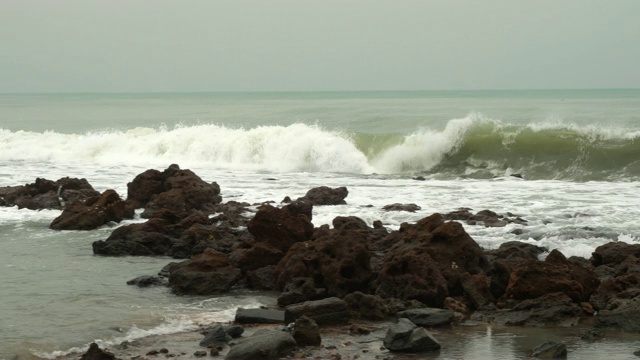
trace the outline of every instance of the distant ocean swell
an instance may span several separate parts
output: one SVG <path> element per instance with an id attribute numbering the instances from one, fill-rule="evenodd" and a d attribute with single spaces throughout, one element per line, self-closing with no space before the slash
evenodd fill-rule
<path id="1" fill-rule="evenodd" d="M 583 127 L 558 123 L 511 125 L 472 114 L 464 118 L 450 120 L 444 129 L 419 129 L 410 134 L 390 133 L 384 134 L 352 133 L 322 128 L 317 125 L 294 124 L 289 126 L 261 126 L 249 129 L 233 128 L 211 124 L 170 128 L 136 128 L 126 131 L 102 131 L 83 134 L 39 133 L 0 129 L 0 161 L 72 162 L 85 162 L 115 165 L 123 163 L 150 166 L 171 162 L 194 166 L 206 164 L 234 169 L 248 169 L 281 172 L 331 172 L 365 174 L 423 175 L 439 178 L 487 178 L 518 173 L 528 179 L 552 179 L 577 181 L 600 180 L 607 181 L 640 179 L 640 129 L 626 129 L 611 127 Z"/>

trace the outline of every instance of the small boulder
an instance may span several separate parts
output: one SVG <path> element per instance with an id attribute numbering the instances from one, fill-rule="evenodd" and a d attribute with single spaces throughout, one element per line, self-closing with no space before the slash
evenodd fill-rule
<path id="1" fill-rule="evenodd" d="M 382 210 L 389 211 L 398 211 L 415 212 L 422 209 L 421 208 L 421 207 L 413 203 L 407 204 L 394 203 L 394 204 L 385 205 Z"/>
<path id="2" fill-rule="evenodd" d="M 305 195 L 297 200 L 303 200 L 309 202 L 315 206 L 320 205 L 342 205 L 346 204 L 345 198 L 347 197 L 348 191 L 346 187 L 331 188 L 326 186 L 323 186 L 311 189 Z"/>
<path id="3" fill-rule="evenodd" d="M 319 332 L 317 323 L 312 319 L 304 315 L 299 318 L 295 320 L 294 330 L 292 335 L 296 342 L 298 346 L 317 346 L 321 344 L 321 337 Z"/>
<path id="4" fill-rule="evenodd" d="M 397 324 L 391 327 L 386 334 L 383 343 L 386 348 L 393 352 L 402 352 L 413 353 L 438 350 L 441 346 L 437 340 L 425 329 L 416 325 L 406 318 L 399 318 Z"/>
<path id="5" fill-rule="evenodd" d="M 277 359 L 284 356 L 296 346 L 296 341 L 288 332 L 271 330 L 258 330 L 251 336 L 243 339 L 237 342 L 230 350 L 224 359 L 229 360 L 265 359 Z"/>
<path id="6" fill-rule="evenodd" d="M 199 346 L 204 347 L 214 347 L 223 346 L 233 339 L 225 330 L 223 326 L 218 325 L 206 329 L 205 338 L 199 342 Z"/>

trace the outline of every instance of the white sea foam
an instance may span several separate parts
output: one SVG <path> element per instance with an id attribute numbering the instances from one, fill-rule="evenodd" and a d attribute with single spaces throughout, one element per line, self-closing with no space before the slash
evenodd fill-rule
<path id="1" fill-rule="evenodd" d="M 464 118 L 449 121 L 443 132 L 439 132 L 428 129 L 423 129 L 410 135 L 406 136 L 402 144 L 395 146 L 385 151 L 381 154 L 373 161 L 380 172 L 389 173 L 393 173 L 409 171 L 420 171 L 429 170 L 439 163 L 446 154 L 455 150 L 459 145 L 465 134 L 478 119 L 476 115 L 473 114 Z"/>

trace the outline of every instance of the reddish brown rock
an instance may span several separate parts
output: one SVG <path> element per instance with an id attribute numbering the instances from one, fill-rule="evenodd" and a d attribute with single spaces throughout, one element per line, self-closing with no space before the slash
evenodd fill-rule
<path id="1" fill-rule="evenodd" d="M 0 206 L 16 206 L 33 210 L 48 209 L 62 209 L 64 206 L 84 200 L 88 198 L 101 195 L 88 183 L 87 179 L 81 179 L 65 177 L 55 181 L 39 178 L 33 183 L 19 186 L 0 187 Z"/>
<path id="2" fill-rule="evenodd" d="M 160 209 L 168 209 L 178 214 L 186 213 L 196 210 L 212 212 L 214 205 L 221 202 L 220 189 L 217 183 L 207 183 L 189 169 L 181 170 L 178 165 L 173 164 L 162 172 L 153 169 L 145 171 L 137 176 L 127 185 L 128 189 L 127 201 L 131 202 L 135 208 L 144 207 L 145 209 L 141 216 L 148 218 L 156 211 Z"/>
<path id="3" fill-rule="evenodd" d="M 506 293 L 507 297 L 518 300 L 533 299 L 549 293 L 562 292 L 578 303 L 588 300 L 591 295 L 599 285 L 599 281 L 594 272 L 568 261 L 559 251 L 553 250 L 548 256 L 545 261 L 527 260 L 516 266 L 511 274 Z"/>
<path id="4" fill-rule="evenodd" d="M 282 208 L 274 207 L 270 205 L 264 205 L 259 207 L 253 219 L 248 222 L 248 230 L 254 237 L 256 242 L 263 242 L 285 253 L 294 243 L 309 240 L 313 234 L 313 225 L 307 216 L 295 210 L 291 211 L 289 205 Z"/>
<path id="5" fill-rule="evenodd" d="M 613 309 L 617 307 L 620 299 L 626 297 L 625 294 L 635 291 L 640 293 L 640 274 L 634 273 L 619 276 L 602 281 L 596 290 L 592 295 L 589 302 L 598 310 L 609 309 Z"/>
<path id="6" fill-rule="evenodd" d="M 302 197 L 297 200 L 309 201 L 313 206 L 320 205 L 342 205 L 346 204 L 345 198 L 347 197 L 348 191 L 346 187 L 331 188 L 326 186 L 323 186 L 311 189 Z"/>
<path id="7" fill-rule="evenodd" d="M 213 249 L 208 248 L 201 254 L 193 257 L 193 258 L 174 265 L 170 268 L 169 285 L 175 294 L 184 295 L 205 295 L 218 294 L 228 292 L 235 283 L 237 283 L 241 276 L 241 271 L 230 264 L 228 256 Z"/>
<path id="8" fill-rule="evenodd" d="M 132 219 L 134 214 L 133 208 L 127 207 L 115 190 L 107 190 L 98 197 L 93 197 L 81 202 L 77 202 L 67 205 L 61 215 L 50 224 L 50 228 L 56 230 L 90 230 L 95 229 L 110 222 L 114 222 L 118 223 L 125 219 Z"/>
<path id="9" fill-rule="evenodd" d="M 462 285 L 465 298 L 469 300 L 475 309 L 479 308 L 487 304 L 494 302 L 495 300 L 490 290 L 490 281 L 485 273 L 480 273 L 472 275 L 465 272 L 462 277 Z"/>
<path id="10" fill-rule="evenodd" d="M 597 249 L 592 253 L 591 262 L 594 267 L 605 265 L 615 268 L 626 259 L 630 254 L 640 259 L 640 244 L 628 244 L 624 242 L 611 242 L 595 248 Z"/>
<path id="11" fill-rule="evenodd" d="M 383 296 L 393 296 L 405 299 L 416 299 L 430 306 L 440 307 L 447 296 L 457 296 L 463 294 L 461 279 L 462 273 L 476 274 L 485 270 L 488 265 L 480 247 L 464 230 L 461 224 L 454 222 L 444 222 L 442 215 L 434 214 L 413 224 L 403 223 L 400 227 L 399 231 L 390 233 L 381 243 L 393 245 L 388 251 L 383 261 L 377 282 L 378 286 L 377 293 Z"/>
<path id="12" fill-rule="evenodd" d="M 370 257 L 368 245 L 369 239 L 369 233 L 365 231 L 339 230 L 333 230 L 311 241 L 299 242 L 294 244 L 276 267 L 275 276 L 276 283 L 281 290 L 291 280 L 298 277 L 308 277 L 314 279 L 316 289 L 325 289 L 327 296 L 337 296 L 341 297 L 355 291 L 360 291 L 368 289 L 372 274 L 370 266 Z"/>

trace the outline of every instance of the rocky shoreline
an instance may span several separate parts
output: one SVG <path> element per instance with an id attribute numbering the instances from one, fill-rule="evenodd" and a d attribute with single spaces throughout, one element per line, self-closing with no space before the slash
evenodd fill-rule
<path id="1" fill-rule="evenodd" d="M 528 226 L 524 216 L 485 210 L 474 213 L 464 208 L 445 214 L 435 213 L 414 223 L 402 223 L 398 230 L 389 230 L 379 220 L 369 224 L 356 216 L 339 216 L 329 225 L 315 227 L 311 221 L 314 206 L 338 206 L 345 203 L 349 191 L 345 188 L 318 187 L 295 200 L 286 197 L 281 203 L 248 204 L 231 201 L 223 203 L 219 185 L 205 181 L 189 170 L 172 165 L 163 171 L 148 170 L 135 177 L 127 186 L 127 196 L 124 200 L 113 189 L 98 194 L 85 179 L 36 180 L 32 185 L 0 187 L 0 205 L 34 209 L 58 209 L 63 211 L 49 226 L 55 230 L 89 230 L 133 218 L 136 209 L 142 209 L 141 216 L 147 221 L 117 227 L 107 239 L 93 242 L 93 254 L 105 256 L 169 256 L 183 261 L 169 263 L 157 276 L 144 276 L 132 280 L 129 284 L 140 286 L 169 286 L 176 295 L 214 295 L 240 288 L 280 292 L 277 311 L 290 315 L 277 325 L 270 325 L 271 331 L 307 317 L 326 333 L 322 339 L 343 338 L 338 331 L 351 322 L 375 322 L 377 345 L 376 356 L 406 356 L 397 354 L 435 351 L 436 345 L 427 345 L 432 327 L 459 326 L 468 322 L 526 326 L 574 326 L 587 323 L 593 334 L 602 334 L 601 329 L 614 329 L 637 334 L 640 329 L 640 245 L 611 242 L 596 248 L 590 259 L 571 257 L 527 243 L 515 241 L 504 243 L 496 250 L 482 249 L 465 231 L 462 223 L 471 226 L 502 227 L 509 223 Z M 295 341 L 270 358 L 302 355 L 325 358 L 318 345 L 312 351 Z M 398 326 L 398 331 L 422 345 L 393 346 L 394 341 L 379 342 Z M 435 325 L 423 322 L 413 313 L 417 311 L 446 312 L 446 322 Z M 388 204 L 385 211 L 414 211 L 419 208 L 414 204 Z M 322 308 L 316 312 L 294 311 L 296 307 L 310 308 L 330 300 L 335 302 L 329 310 Z M 119 352 L 118 357 L 135 357 L 147 354 Z M 219 353 L 227 358 L 237 358 L 225 352 L 237 345 Z M 326 316 L 339 318 L 327 322 Z M 363 356 L 341 352 L 345 356 Z"/>

